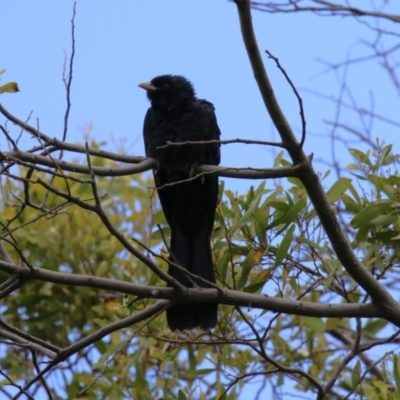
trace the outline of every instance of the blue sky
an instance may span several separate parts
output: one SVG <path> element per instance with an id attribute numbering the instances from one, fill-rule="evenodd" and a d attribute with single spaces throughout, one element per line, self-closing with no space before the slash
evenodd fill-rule
<path id="1" fill-rule="evenodd" d="M 76 51 L 71 96 L 72 104 L 67 141 L 82 142 L 87 125 L 93 124 L 92 137 L 108 143 L 108 148 L 116 150 L 122 142 L 127 152 L 133 155 L 143 155 L 142 126 L 148 103 L 144 91 L 136 85 L 164 73 L 182 74 L 192 81 L 199 96 L 214 103 L 223 139 L 244 138 L 262 140 L 277 140 L 277 135 L 261 100 L 243 45 L 235 5 L 227 0 L 158 0 L 78 1 L 76 20 Z M 0 100 L 9 111 L 23 120 L 32 112 L 30 122 L 51 137 L 61 138 L 66 101 L 62 77 L 64 53 L 71 54 L 71 21 L 73 1 L 33 1 L 14 0 L 1 3 L 2 22 L 0 26 L 1 42 L 0 69 L 6 69 L 1 82 L 17 81 L 21 90 L 17 95 L 3 94 Z M 272 15 L 254 11 L 253 18 L 260 49 L 267 49 L 279 59 L 303 97 L 308 133 L 304 148 L 307 153 L 313 152 L 316 161 L 330 159 L 330 127 L 322 121 L 335 119 L 334 103 L 322 99 L 303 89 L 322 93 L 329 98 L 339 94 L 343 70 L 328 74 L 320 59 L 334 63 L 370 54 L 369 48 L 361 42 L 374 40 L 374 35 L 368 27 L 349 18 L 332 18 L 301 14 Z M 359 107 L 368 109 L 373 103 L 375 112 L 395 120 L 399 114 L 399 94 L 376 61 L 352 65 L 347 74 L 354 98 Z M 222 166 L 269 167 L 273 164 L 272 150 L 258 146 L 231 145 L 222 147 Z M 265 56 L 266 65 L 281 105 L 296 133 L 300 136 L 300 121 L 297 100 L 274 63 Z M 399 151 L 398 128 L 375 122 L 373 134 L 390 143 Z M 227 186 L 242 193 L 256 182 L 228 180 Z M 362 127 L 360 120 L 350 112 L 342 112 L 341 121 L 355 128 Z M 338 157 L 344 166 L 352 160 L 343 146 L 338 146 Z M 25 132 L 20 142 L 21 149 L 26 149 L 36 144 Z M 5 140 L 0 138 L 0 150 L 7 150 Z M 327 167 L 317 162 L 317 169 L 324 172 Z M 370 3 L 358 1 L 360 7 Z M 392 31 L 396 26 L 386 23 Z"/>
<path id="2" fill-rule="evenodd" d="M 148 104 L 144 91 L 137 87 L 138 83 L 165 73 L 183 74 L 194 83 L 198 96 L 214 102 L 223 139 L 244 138 L 275 140 L 277 135 L 264 108 L 253 77 L 241 38 L 236 9 L 233 3 L 223 0 L 185 1 L 181 0 L 159 1 L 145 0 L 109 2 L 101 0 L 94 2 L 78 0 L 76 22 L 76 52 L 71 96 L 72 102 L 68 140 L 82 141 L 87 124 L 93 124 L 92 136 L 99 140 L 106 140 L 114 150 L 124 137 L 126 151 L 135 155 L 143 155 L 142 124 Z M 31 122 L 40 124 L 40 128 L 48 135 L 61 138 L 65 108 L 65 91 L 61 80 L 65 52 L 71 54 L 71 29 L 72 1 L 52 2 L 16 0 L 2 3 L 2 23 L 0 29 L 2 40 L 1 68 L 8 70 L 1 81 L 17 80 L 22 91 L 16 95 L 3 95 L 0 100 L 12 113 L 24 120 L 32 110 Z M 327 159 L 330 143 L 328 136 L 331 128 L 322 122 L 335 118 L 334 104 L 300 89 L 306 88 L 332 97 L 339 94 L 341 73 L 323 73 L 327 69 L 318 59 L 337 63 L 351 57 L 369 54 L 368 49 L 359 42 L 375 37 L 368 28 L 348 18 L 331 18 L 302 14 L 274 15 L 253 11 L 253 19 L 261 51 L 267 49 L 278 57 L 302 95 L 306 114 L 308 134 L 305 146 L 306 153 L 315 152 L 315 159 Z M 394 119 L 398 110 L 398 94 L 375 62 L 355 64 L 347 73 L 359 106 L 369 108 L 373 91 L 376 111 Z M 270 149 L 257 146 L 229 145 L 222 148 L 222 166 L 271 167 L 273 159 Z M 299 135 L 300 121 L 297 100 L 274 63 L 265 56 L 266 64 L 282 107 L 295 130 Z M 397 141 L 397 132 L 393 128 L 376 126 L 376 135 L 384 136 L 387 142 Z M 245 193 L 252 182 L 228 180 L 229 187 Z M 354 127 L 360 127 L 359 120 L 349 113 L 342 120 Z M 24 134 L 21 147 L 33 145 L 33 140 Z M 338 156 L 346 164 L 350 159 L 342 147 Z M 1 149 L 7 149 L 2 138 Z M 325 166 L 316 166 L 320 170 L 326 170 Z"/>

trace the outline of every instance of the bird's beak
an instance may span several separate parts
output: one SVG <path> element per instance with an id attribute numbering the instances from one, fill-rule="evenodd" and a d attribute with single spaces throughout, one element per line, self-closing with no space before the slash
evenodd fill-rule
<path id="1" fill-rule="evenodd" d="M 139 86 L 139 87 L 146 90 L 147 91 L 154 91 L 158 89 L 149 82 L 144 82 L 137 85 Z"/>

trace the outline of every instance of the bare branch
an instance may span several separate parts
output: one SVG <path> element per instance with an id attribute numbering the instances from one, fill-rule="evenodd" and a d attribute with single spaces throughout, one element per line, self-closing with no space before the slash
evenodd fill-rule
<path id="1" fill-rule="evenodd" d="M 328 15 L 346 17 L 367 17 L 382 18 L 396 23 L 400 22 L 400 16 L 392 14 L 385 13 L 378 11 L 373 11 L 365 10 L 350 6 L 337 4 L 323 0 L 313 0 L 318 6 L 301 5 L 301 0 L 291 0 L 281 5 L 274 2 L 267 3 L 252 1 L 251 6 L 257 10 L 272 13 L 276 13 L 278 12 L 283 13 L 306 12 L 314 12 L 319 15 Z"/>
<path id="2" fill-rule="evenodd" d="M 196 288 L 187 288 L 183 297 L 176 297 L 175 289 L 168 287 L 141 285 L 81 274 L 70 274 L 38 268 L 29 269 L 25 267 L 0 261 L 0 270 L 10 273 L 18 273 L 23 281 L 38 280 L 66 285 L 88 287 L 134 295 L 142 298 L 163 299 L 174 300 L 170 304 L 191 303 L 217 302 L 223 304 L 263 309 L 275 312 L 318 317 L 339 317 L 382 318 L 386 317 L 386 312 L 374 304 L 325 304 L 306 302 L 230 290 L 224 290 Z"/>
<path id="3" fill-rule="evenodd" d="M 301 120 L 302 124 L 302 133 L 301 140 L 299 146 L 301 148 L 303 147 L 306 136 L 306 123 L 304 111 L 303 106 L 303 102 L 296 88 L 288 75 L 285 70 L 281 65 L 278 58 L 274 56 L 267 50 L 266 51 L 266 52 L 270 58 L 271 58 L 276 62 L 277 66 L 282 73 L 291 87 L 297 99 L 299 104 Z"/>
<path id="4" fill-rule="evenodd" d="M 219 144 L 225 145 L 230 144 L 252 144 L 278 147 L 285 148 L 285 146 L 281 143 L 272 142 L 266 141 L 252 140 L 242 139 L 236 138 L 238 139 L 224 140 L 217 140 L 199 141 L 195 141 L 173 142 L 167 141 L 167 145 L 157 147 L 157 150 L 168 148 L 168 147 L 200 145 Z"/>
<path id="5" fill-rule="evenodd" d="M 11 343 L 11 344 L 26 348 L 27 348 L 33 351 L 37 351 L 45 355 L 50 358 L 53 358 L 58 354 L 36 343 L 28 341 L 15 334 L 5 331 L 7 330 L 0 329 L 0 336 L 8 339 L 14 343 Z"/>
<path id="6" fill-rule="evenodd" d="M 347 237 L 341 228 L 316 173 L 307 157 L 299 146 L 290 127 L 282 113 L 277 101 L 265 70 L 254 34 L 250 9 L 250 2 L 246 0 L 235 0 L 238 9 L 243 38 L 258 86 L 267 109 L 283 141 L 286 145 L 293 162 L 303 164 L 299 177 L 304 185 L 330 241 L 340 261 L 356 282 L 364 289 L 386 314 L 386 318 L 396 325 L 400 327 L 400 305 L 361 263 L 354 253 Z"/>
<path id="7" fill-rule="evenodd" d="M 81 350 L 100 340 L 110 334 L 121 329 L 126 328 L 152 316 L 153 315 L 162 311 L 168 306 L 169 301 L 159 301 L 146 309 L 136 313 L 133 315 L 105 326 L 94 333 L 76 342 L 64 349 L 34 378 L 27 384 L 25 386 L 14 398 L 18 398 L 21 392 L 29 389 L 33 384 L 39 380 L 56 365 L 72 356 Z"/>
<path id="8" fill-rule="evenodd" d="M 76 2 L 74 2 L 73 9 L 73 13 L 71 21 L 71 54 L 70 59 L 68 76 L 65 76 L 65 66 L 64 64 L 63 78 L 66 88 L 66 95 L 67 105 L 64 118 L 64 129 L 62 138 L 62 142 L 66 140 L 68 129 L 68 123 L 69 115 L 71 107 L 71 102 L 70 98 L 71 94 L 71 88 L 73 76 L 73 66 L 75 54 L 75 26 L 76 6 Z M 62 151 L 60 154 L 60 160 L 62 157 Z"/>

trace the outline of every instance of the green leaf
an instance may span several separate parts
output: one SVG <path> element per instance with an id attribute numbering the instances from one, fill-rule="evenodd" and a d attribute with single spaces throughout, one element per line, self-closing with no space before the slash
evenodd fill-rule
<path id="1" fill-rule="evenodd" d="M 360 166 L 356 164 L 352 163 L 348 164 L 346 168 L 350 170 L 361 170 Z"/>
<path id="2" fill-rule="evenodd" d="M 267 223 L 269 215 L 270 208 L 268 204 L 265 202 L 261 206 L 254 209 L 254 217 L 255 229 L 257 237 L 258 240 L 261 246 L 266 247 L 267 247 L 267 236 L 265 233 L 267 229 Z"/>
<path id="3" fill-rule="evenodd" d="M 298 242 L 307 244 L 308 245 L 312 248 L 316 249 L 317 250 L 322 253 L 325 253 L 326 251 L 325 249 L 318 244 L 304 237 L 299 237 L 297 240 Z"/>
<path id="4" fill-rule="evenodd" d="M 162 209 L 159 210 L 153 214 L 153 221 L 154 225 L 160 224 L 164 224 L 164 226 L 167 222 L 164 213 Z"/>
<path id="5" fill-rule="evenodd" d="M 196 370 L 190 372 L 189 377 L 193 377 L 202 376 L 207 374 L 212 373 L 217 371 L 217 369 L 213 368 L 205 368 Z"/>
<path id="6" fill-rule="evenodd" d="M 253 267 L 258 264 L 259 260 L 259 259 L 256 255 L 255 251 L 252 248 L 248 253 L 245 260 L 244 261 L 241 266 L 242 268 L 240 279 L 237 285 L 237 289 L 240 289 L 244 287 L 247 282 L 248 277 Z"/>
<path id="7" fill-rule="evenodd" d="M 393 373 L 396 385 L 397 390 L 397 394 L 400 394 L 400 377 L 399 364 L 399 360 L 397 355 L 395 354 L 393 357 Z"/>
<path id="8" fill-rule="evenodd" d="M 387 232 L 390 234 L 390 233 L 394 235 L 391 238 L 392 241 L 397 240 L 395 241 L 400 240 L 400 235 L 399 231 L 395 231 L 391 232 Z M 395 243 L 392 242 L 387 244 L 392 245 Z M 397 241 L 396 243 L 398 243 Z"/>
<path id="9" fill-rule="evenodd" d="M 248 222 L 254 218 L 254 211 L 256 207 L 258 207 L 262 194 L 259 194 L 258 196 L 254 198 L 251 204 L 245 214 L 235 222 L 232 228 L 232 232 L 234 232 L 243 225 Z"/>
<path id="10" fill-rule="evenodd" d="M 355 202 L 351 197 L 344 193 L 341 196 L 341 200 L 342 200 L 346 208 L 346 210 L 350 211 L 352 213 L 356 214 L 362 210 L 361 205 Z"/>
<path id="11" fill-rule="evenodd" d="M 158 280 L 159 280 L 159 276 L 157 274 L 153 273 L 152 273 L 149 279 L 148 284 L 150 286 L 155 286 Z"/>
<path id="12" fill-rule="evenodd" d="M 151 347 L 150 350 L 150 355 L 155 358 L 161 361 L 170 360 L 174 359 L 173 358 L 170 354 L 166 352 L 155 347 Z"/>
<path id="13" fill-rule="evenodd" d="M 227 204 L 224 202 L 223 201 L 220 205 L 221 212 L 223 217 L 225 217 L 233 219 L 237 217 L 237 214 L 229 208 Z"/>
<path id="14" fill-rule="evenodd" d="M 216 266 L 216 270 L 218 271 L 224 281 L 226 278 L 230 257 L 229 253 L 227 252 L 226 251 L 217 261 Z"/>
<path id="15" fill-rule="evenodd" d="M 280 265 L 287 254 L 289 248 L 292 242 L 293 237 L 293 233 L 295 229 L 295 224 L 292 224 L 285 234 L 278 248 L 277 249 L 275 262 L 275 266 L 279 266 Z"/>
<path id="16" fill-rule="evenodd" d="M 325 171 L 323 176 L 322 176 L 321 180 L 323 180 L 329 176 L 331 172 L 332 171 L 328 170 L 326 171 Z"/>
<path id="17" fill-rule="evenodd" d="M 127 340 L 124 340 L 108 348 L 106 352 L 101 356 L 98 362 L 100 364 L 104 363 L 107 358 L 111 356 L 112 356 L 123 348 L 128 342 Z"/>
<path id="18" fill-rule="evenodd" d="M 368 334 L 374 335 L 383 329 L 388 323 L 389 322 L 383 319 L 376 319 L 374 320 L 369 320 L 363 329 L 363 332 L 370 333 Z"/>
<path id="19" fill-rule="evenodd" d="M 369 155 L 364 153 L 357 149 L 352 148 L 354 149 L 349 149 L 349 151 L 360 163 L 365 164 L 371 167 L 372 167 L 372 165 L 369 159 Z"/>
<path id="20" fill-rule="evenodd" d="M 307 199 L 303 196 L 302 198 L 296 201 L 296 202 L 290 209 L 287 213 L 284 221 L 288 224 L 291 222 L 295 221 L 298 217 L 301 210 L 305 207 L 307 203 Z"/>
<path id="21" fill-rule="evenodd" d="M 225 181 L 221 180 L 219 184 L 218 193 L 219 199 L 222 199 L 224 191 L 225 185 Z"/>
<path id="22" fill-rule="evenodd" d="M 262 288 L 269 279 L 273 269 L 272 268 L 268 268 L 263 270 L 254 276 L 250 283 L 250 285 L 244 288 L 243 291 L 249 293 L 254 293 L 261 290 Z"/>
<path id="23" fill-rule="evenodd" d="M 295 204 L 294 201 L 294 200 L 288 191 L 285 192 L 285 193 L 287 201 L 287 204 L 291 207 Z"/>
<path id="24" fill-rule="evenodd" d="M 363 175 L 352 173 L 350 174 L 352 175 L 358 179 L 362 181 L 367 181 L 367 178 Z"/>
<path id="25" fill-rule="evenodd" d="M 356 228 L 360 228 L 361 227 L 369 224 L 376 218 L 381 215 L 385 212 L 392 206 L 393 202 L 392 200 L 385 200 L 369 205 L 358 213 L 354 217 L 351 222 L 351 225 Z"/>
<path id="26" fill-rule="evenodd" d="M 381 153 L 378 158 L 374 169 L 377 170 L 382 166 L 392 164 L 393 160 L 392 158 L 394 158 L 390 155 L 393 146 L 390 144 L 389 144 L 382 149 Z"/>
<path id="27" fill-rule="evenodd" d="M 166 227 L 162 227 L 161 230 L 157 228 L 151 234 L 151 240 L 158 241 L 162 241 L 164 237 L 165 238 L 169 238 L 171 234 L 171 230 L 170 230 L 169 226 L 164 226 Z"/>
<path id="28" fill-rule="evenodd" d="M 300 198 L 290 209 L 287 213 L 285 218 L 285 222 L 288 223 L 292 222 L 296 220 L 301 210 L 305 207 L 307 202 L 306 198 L 302 197 L 304 198 Z"/>
<path id="29" fill-rule="evenodd" d="M 352 244 L 353 249 L 357 247 L 360 243 L 364 243 L 367 240 L 369 232 L 370 232 L 370 227 L 368 226 L 364 226 L 358 230 L 355 238 L 353 242 L 352 240 L 351 246 Z"/>
<path id="30" fill-rule="evenodd" d="M 280 200 L 276 200 L 272 199 L 270 200 L 268 200 L 268 204 L 272 207 L 281 212 L 285 214 L 289 211 L 290 207 L 286 202 Z"/>
<path id="31" fill-rule="evenodd" d="M 324 333 L 325 331 L 326 325 L 324 321 L 320 318 L 312 317 L 304 317 L 304 321 L 306 326 L 311 330 L 317 333 Z"/>
<path id="32" fill-rule="evenodd" d="M 193 351 L 193 346 L 189 344 L 187 349 L 188 353 L 189 369 L 189 373 L 190 373 L 196 370 L 197 362 L 194 350 Z"/>
<path id="33" fill-rule="evenodd" d="M 348 189 L 351 193 L 356 202 L 361 205 L 362 203 L 357 191 L 354 187 L 351 182 L 351 180 L 349 180 L 348 185 Z"/>
<path id="34" fill-rule="evenodd" d="M 98 326 L 103 327 L 109 324 L 109 321 L 108 321 L 101 319 L 95 318 L 94 321 Z"/>
<path id="35" fill-rule="evenodd" d="M 180 389 L 179 388 L 178 395 L 178 400 L 187 400 L 187 397 L 185 393 Z"/>
<path id="36" fill-rule="evenodd" d="M 274 161 L 274 167 L 278 167 L 282 164 L 281 163 L 284 153 L 283 149 L 281 152 L 279 152 Z"/>
<path id="37" fill-rule="evenodd" d="M 398 216 L 396 215 L 379 215 L 379 216 L 373 219 L 370 223 L 371 226 L 386 226 L 390 225 L 394 223 L 398 220 Z"/>
<path id="38" fill-rule="evenodd" d="M 255 191 L 254 192 L 254 197 L 256 198 L 260 196 L 261 195 L 266 193 L 265 187 L 266 181 L 262 181 Z"/>
<path id="39" fill-rule="evenodd" d="M 147 383 L 146 379 L 142 376 L 140 376 L 138 375 L 134 381 L 133 385 L 134 385 L 136 397 L 139 398 L 140 398 L 143 392 L 146 388 L 147 387 Z"/>
<path id="40" fill-rule="evenodd" d="M 324 285 L 324 291 L 325 291 L 329 288 L 332 283 L 334 276 L 332 275 L 330 276 L 325 280 Z"/>
<path id="41" fill-rule="evenodd" d="M 352 181 L 348 178 L 341 178 L 335 182 L 327 192 L 326 194 L 328 198 L 328 200 L 332 203 L 336 202 L 341 196 L 348 188 L 349 182 L 351 182 Z"/>
<path id="42" fill-rule="evenodd" d="M 360 381 L 361 371 L 361 364 L 359 360 L 358 360 L 355 365 L 352 371 L 351 378 L 352 386 L 353 390 L 356 390 L 358 386 Z"/>
<path id="43" fill-rule="evenodd" d="M 228 198 L 230 203 L 231 203 L 231 206 L 234 206 L 237 202 L 237 200 L 235 194 L 230 190 L 226 190 L 224 193 L 227 198 Z"/>
<path id="44" fill-rule="evenodd" d="M 299 200 L 290 207 L 280 216 L 272 221 L 267 227 L 268 230 L 280 225 L 283 224 L 287 225 L 292 222 L 296 220 L 298 216 L 300 211 L 306 204 L 306 198 L 300 198 Z M 287 206 L 286 202 L 284 206 Z"/>

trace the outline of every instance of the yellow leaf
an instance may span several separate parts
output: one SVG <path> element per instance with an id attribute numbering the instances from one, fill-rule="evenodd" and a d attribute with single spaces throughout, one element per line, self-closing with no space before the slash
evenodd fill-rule
<path id="1" fill-rule="evenodd" d="M 15 82 L 10 82 L 2 86 L 0 86 L 0 94 L 3 93 L 7 92 L 10 93 L 15 93 L 19 91 L 19 88 L 17 83 Z"/>
<path id="2" fill-rule="evenodd" d="M 259 263 L 261 259 L 262 255 L 263 256 L 266 249 L 265 247 L 258 247 L 260 248 L 256 248 L 254 253 L 254 257 L 257 263 Z"/>
<path id="3" fill-rule="evenodd" d="M 267 268 L 269 269 L 265 269 L 255 275 L 252 279 L 250 283 L 250 284 L 254 284 L 262 282 L 264 282 L 269 279 L 270 276 L 273 270 L 273 268 Z"/>
<path id="4" fill-rule="evenodd" d="M 112 311 L 116 311 L 120 309 L 121 307 L 121 303 L 111 299 L 105 299 L 103 302 L 106 308 Z"/>

